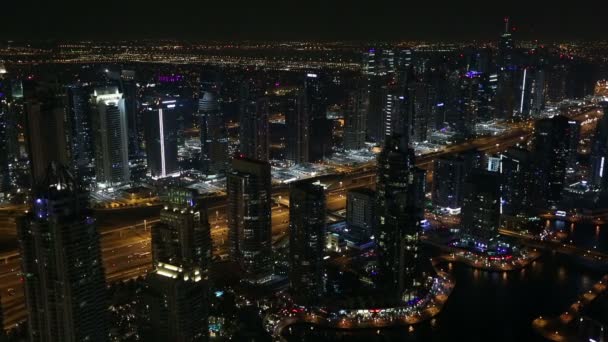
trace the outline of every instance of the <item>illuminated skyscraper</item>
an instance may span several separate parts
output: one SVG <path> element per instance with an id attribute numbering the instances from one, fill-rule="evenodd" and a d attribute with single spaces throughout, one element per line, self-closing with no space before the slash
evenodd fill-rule
<path id="1" fill-rule="evenodd" d="M 532 152 L 535 163 L 534 179 L 535 181 L 535 204 L 543 208 L 558 206 L 562 196 L 562 191 L 566 183 L 566 172 L 568 167 L 572 165 L 576 158 L 580 125 L 577 121 L 571 120 L 563 116 L 559 115 L 552 118 L 548 118 L 542 119 L 536 122 L 534 132 L 534 147 Z"/>
<path id="2" fill-rule="evenodd" d="M 344 118 L 344 150 L 358 150 L 365 147 L 366 125 L 367 115 L 369 108 L 369 102 L 367 86 L 363 84 L 360 88 L 350 92 L 347 101 Z"/>
<path id="3" fill-rule="evenodd" d="M 438 207 L 447 208 L 455 210 L 462 207 L 463 200 L 464 182 L 466 174 L 465 160 L 461 157 L 445 157 L 437 158 L 434 162 L 433 184 L 432 195 L 433 204 Z"/>
<path id="4" fill-rule="evenodd" d="M 129 70 L 122 70 L 120 77 L 120 89 L 124 96 L 125 114 L 127 119 L 128 133 L 128 139 L 129 159 L 137 159 L 141 152 L 140 150 L 142 143 L 139 131 L 140 129 L 140 125 L 138 111 L 138 102 L 137 85 L 135 79 L 135 71 Z"/>
<path id="5" fill-rule="evenodd" d="M 144 122 L 147 160 L 148 167 L 153 177 L 165 177 L 177 171 L 178 169 L 177 152 L 178 148 L 177 143 L 177 113 L 175 112 L 176 100 L 172 99 L 151 99 L 150 102 L 143 104 L 144 110 Z"/>
<path id="6" fill-rule="evenodd" d="M 19 218 L 17 223 L 28 316 L 29 341 L 62 341 L 71 342 L 108 340 L 108 329 L 106 317 L 106 294 L 105 279 L 101 256 L 99 235 L 88 209 L 88 195 L 80 190 L 79 186 L 66 168 L 53 163 L 45 172 L 46 178 L 36 185 L 31 211 L 24 217 Z"/>
<path id="7" fill-rule="evenodd" d="M 92 121 L 95 133 L 95 159 L 97 183 L 101 182 L 109 184 L 120 184 L 130 181 L 130 172 L 128 158 L 128 138 L 127 123 L 124 102 L 123 98 L 117 87 L 104 87 L 95 89 L 91 98 L 92 113 Z"/>
<path id="8" fill-rule="evenodd" d="M 375 222 L 375 216 L 376 212 L 375 207 L 375 191 L 368 189 L 362 188 L 348 191 L 346 205 L 347 209 L 346 220 L 349 229 L 352 233 L 368 239 L 373 233 Z"/>
<path id="9" fill-rule="evenodd" d="M 380 286 L 385 286 L 389 292 L 388 295 L 395 299 L 409 299 L 414 297 L 422 276 L 419 248 L 419 240 L 421 231 L 420 222 L 422 218 L 422 208 L 418 207 L 418 191 L 416 179 L 416 169 L 413 150 L 408 147 L 408 143 L 406 138 L 394 135 L 387 140 L 383 150 L 378 157 L 377 186 L 377 228 L 375 236 L 379 270 L 381 275 Z"/>
<path id="10" fill-rule="evenodd" d="M 305 119 L 308 119 L 308 134 L 310 138 L 308 145 L 308 157 L 310 162 L 317 162 L 322 160 L 331 154 L 331 139 L 332 135 L 330 121 L 326 118 L 327 106 L 327 94 L 320 74 L 312 73 L 307 73 L 304 80 L 303 97 L 303 101 L 301 109 L 306 112 Z"/>
<path id="11" fill-rule="evenodd" d="M 241 92 L 239 128 L 240 152 L 250 158 L 265 161 L 269 159 L 269 140 L 270 136 L 269 125 L 269 105 L 268 98 L 262 97 L 259 90 L 255 89 L 253 85 L 242 87 Z"/>
<path id="12" fill-rule="evenodd" d="M 94 175 L 94 171 L 91 166 L 93 159 L 93 140 L 91 126 L 91 116 L 89 103 L 90 93 L 86 88 L 80 85 L 76 84 L 67 87 L 67 98 L 68 102 L 67 113 L 67 124 L 70 138 L 69 142 L 71 154 L 71 168 L 76 176 L 87 185 L 89 185 L 90 180 Z"/>
<path id="13" fill-rule="evenodd" d="M 532 194 L 534 178 L 533 173 L 533 162 L 531 152 L 522 148 L 508 148 L 507 152 L 500 154 L 500 166 L 499 170 L 502 175 L 501 196 L 502 207 L 501 218 L 503 225 L 509 228 L 522 228 L 528 215 L 532 213 Z"/>
<path id="14" fill-rule="evenodd" d="M 602 104 L 604 114 L 598 122 L 596 129 L 591 151 L 591 169 L 590 180 L 593 186 L 597 187 L 604 194 L 608 194 L 608 113 L 608 103 L 604 102 Z"/>
<path id="15" fill-rule="evenodd" d="M 12 107 L 13 103 L 12 97 L 10 94 L 11 86 L 10 81 L 7 76 L 7 71 L 1 63 L 0 65 L 0 195 L 3 196 L 9 192 L 11 186 L 9 165 L 17 157 L 16 152 L 13 152 L 17 142 L 16 125 L 14 118 L 14 111 Z"/>
<path id="16" fill-rule="evenodd" d="M 497 117 L 503 119 L 511 119 L 516 108 L 516 95 L 514 91 L 516 87 L 514 83 L 515 81 L 515 72 L 517 68 L 514 62 L 515 45 L 512 37 L 509 18 L 504 19 L 505 29 L 501 35 L 499 41 L 497 61 L 498 76 L 497 95 L 496 101 Z"/>
<path id="17" fill-rule="evenodd" d="M 462 227 L 475 236 L 485 239 L 489 239 L 497 235 L 500 222 L 501 204 L 501 195 L 500 190 L 501 186 L 500 173 L 492 172 L 486 170 L 474 169 L 465 181 L 463 206 L 462 211 Z"/>
<path id="18" fill-rule="evenodd" d="M 232 160 L 232 170 L 227 174 L 228 218 L 228 225 L 232 256 L 236 259 L 248 275 L 259 280 L 268 275 L 271 270 L 270 260 L 271 254 L 271 182 L 270 165 L 266 162 L 249 159 L 238 156 Z"/>
<path id="19" fill-rule="evenodd" d="M 168 199 L 161 213 L 161 222 L 152 227 L 152 240 L 153 260 L 155 269 L 148 279 L 148 284 L 144 295 L 147 311 L 145 316 L 149 319 L 149 324 L 144 335 L 145 339 L 169 341 L 206 341 L 208 336 L 209 285 L 208 278 L 211 250 L 210 229 L 205 208 L 197 203 L 196 191 L 180 188 L 169 189 Z"/>
<path id="20" fill-rule="evenodd" d="M 323 254 L 325 242 L 326 211 L 325 206 L 325 191 L 323 187 L 306 181 L 293 183 L 290 190 L 290 213 L 289 236 L 290 240 L 289 255 L 290 264 L 289 273 L 290 287 L 296 300 L 303 304 L 312 304 L 323 295 Z"/>
<path id="21" fill-rule="evenodd" d="M 199 97 L 198 115 L 200 118 L 201 159 L 203 172 L 210 174 L 215 174 L 222 173 L 226 170 L 228 157 L 228 143 L 223 114 L 220 107 L 217 90 L 211 91 L 203 91 Z"/>
<path id="22" fill-rule="evenodd" d="M 304 108 L 304 90 L 297 90 L 292 94 L 287 96 L 287 100 L 285 117 L 287 128 L 287 159 L 296 164 L 305 163 L 309 162 L 310 127 L 309 113 Z"/>

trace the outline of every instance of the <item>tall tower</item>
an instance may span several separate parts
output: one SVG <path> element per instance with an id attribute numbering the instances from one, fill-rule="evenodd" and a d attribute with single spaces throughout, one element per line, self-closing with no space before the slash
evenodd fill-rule
<path id="1" fill-rule="evenodd" d="M 554 207 L 558 205 L 562 197 L 562 191 L 565 185 L 567 168 L 571 166 L 576 157 L 578 140 L 580 125 L 577 121 L 571 120 L 563 116 L 559 115 L 552 118 L 547 118 L 537 121 L 534 130 L 534 146 L 532 151 L 535 164 L 534 178 L 536 184 L 534 193 L 536 194 L 536 204 L 542 207 Z"/>
<path id="2" fill-rule="evenodd" d="M 84 181 L 87 186 L 89 182 L 94 174 L 90 165 L 93 160 L 93 142 L 90 117 L 91 117 L 89 102 L 90 94 L 86 88 L 78 84 L 67 86 L 67 95 L 68 103 L 67 118 L 70 140 L 69 142 L 71 154 L 71 168 L 79 181 Z"/>
<path id="3" fill-rule="evenodd" d="M 511 119 L 516 108 L 515 80 L 515 74 L 516 68 L 514 60 L 514 56 L 515 46 L 511 32 L 510 21 L 507 16 L 504 20 L 505 28 L 499 39 L 498 48 L 497 61 L 496 59 L 498 77 L 496 105 L 499 119 Z"/>
<path id="4" fill-rule="evenodd" d="M 130 172 L 128 158 L 128 142 L 127 123 L 123 96 L 119 91 L 117 87 L 106 87 L 96 88 L 93 93 L 91 99 L 93 125 L 95 133 L 95 159 L 97 183 L 101 182 L 109 184 L 119 184 L 128 182 L 130 179 Z"/>
<path id="5" fill-rule="evenodd" d="M 416 180 L 416 170 L 413 150 L 409 148 L 407 138 L 394 135 L 388 138 L 383 150 L 378 156 L 377 187 L 377 230 L 375 235 L 379 269 L 381 274 L 381 286 L 386 286 L 392 298 L 396 300 L 412 298 L 415 294 L 422 277 L 421 264 L 419 253 L 420 222 L 422 218 L 422 211 L 418 204 L 418 188 Z"/>
<path id="6" fill-rule="evenodd" d="M 344 150 L 356 150 L 363 149 L 365 145 L 366 127 L 367 115 L 369 108 L 369 94 L 366 85 L 363 85 L 356 89 L 350 92 L 347 101 L 345 113 L 344 142 Z"/>
<path id="7" fill-rule="evenodd" d="M 290 271 L 289 275 L 290 287 L 297 301 L 303 304 L 314 304 L 323 293 L 323 256 L 326 220 L 325 199 L 325 191 L 323 186 L 314 184 L 307 181 L 293 183 L 290 190 L 290 223 L 289 227 L 290 245 L 289 249 Z"/>
<path id="8" fill-rule="evenodd" d="M 330 121 L 326 118 L 327 104 L 327 97 L 326 92 L 323 86 L 321 75 L 314 73 L 307 73 L 304 82 L 304 89 L 303 108 L 309 121 L 309 134 L 311 142 L 308 144 L 309 152 L 308 157 L 311 162 L 321 161 L 331 153 L 331 139 L 332 135 Z"/>
<path id="9" fill-rule="evenodd" d="M 105 280 L 99 243 L 99 235 L 87 207 L 88 203 L 87 194 L 81 191 L 77 183 L 65 167 L 52 163 L 46 171 L 46 178 L 38 183 L 34 191 L 34 199 L 30 213 L 18 219 L 17 225 L 28 315 L 30 341 L 108 341 L 108 328 L 106 318 L 106 297 Z"/>
<path id="10" fill-rule="evenodd" d="M 269 141 L 270 137 L 269 124 L 269 105 L 268 98 L 261 96 L 259 89 L 252 89 L 254 85 L 246 85 L 241 89 L 240 118 L 240 131 L 239 135 L 240 145 L 240 152 L 249 158 L 266 161 L 269 159 Z"/>
<path id="11" fill-rule="evenodd" d="M 501 205 L 500 194 L 501 181 L 499 173 L 476 169 L 472 171 L 465 181 L 462 215 L 463 227 L 476 236 L 487 241 L 497 235 L 500 222 Z"/>
<path id="12" fill-rule="evenodd" d="M 599 188 L 602 193 L 608 194 L 608 113 L 608 102 L 602 102 L 603 111 L 603 115 L 601 119 L 599 119 L 596 129 L 594 139 L 591 150 L 591 170 L 590 181 L 595 187 Z"/>
<path id="13" fill-rule="evenodd" d="M 238 156 L 232 160 L 232 169 L 227 175 L 228 215 L 228 224 L 232 257 L 238 261 L 248 275 L 259 280 L 270 273 L 271 241 L 271 182 L 270 165 L 266 162 L 249 159 Z"/>
<path id="14" fill-rule="evenodd" d="M 461 208 L 463 203 L 464 181 L 466 174 L 466 168 L 465 161 L 462 157 L 456 156 L 454 157 L 443 157 L 435 159 L 434 164 L 432 199 L 435 206 L 457 210 Z"/>
<path id="15" fill-rule="evenodd" d="M 4 65 L 0 64 L 0 195 L 5 196 L 11 189 L 10 164 L 14 162 L 18 155 L 17 124 L 16 106 L 15 97 L 12 93 L 12 88 L 10 79 Z"/>
<path id="16" fill-rule="evenodd" d="M 206 341 L 208 337 L 209 288 L 208 279 L 211 250 L 210 228 L 207 217 L 206 208 L 197 203 L 196 191 L 182 188 L 171 188 L 169 192 L 168 199 L 161 213 L 161 222 L 152 227 L 152 238 L 153 260 L 155 269 L 148 279 L 148 285 L 144 295 L 148 311 L 146 316 L 150 319 L 147 339 L 174 341 Z"/>
<path id="17" fill-rule="evenodd" d="M 177 127 L 177 113 L 175 113 L 176 100 L 172 99 L 152 99 L 151 102 L 144 104 L 144 120 L 146 148 L 147 161 L 148 167 L 153 177 L 165 177 L 178 170 L 178 164 Z"/>
<path id="18" fill-rule="evenodd" d="M 310 124 L 309 113 L 305 110 L 304 103 L 304 90 L 297 90 L 292 94 L 288 95 L 287 99 L 286 108 L 287 142 L 287 159 L 293 163 L 297 164 L 309 162 Z"/>
<path id="19" fill-rule="evenodd" d="M 208 91 L 203 91 L 200 96 L 199 101 L 198 114 L 200 118 L 201 159 L 203 171 L 209 174 L 216 174 L 225 172 L 227 165 L 228 143 L 224 119 L 219 103 L 217 90 L 211 89 Z"/>
<path id="20" fill-rule="evenodd" d="M 129 159 L 139 158 L 141 145 L 140 128 L 138 113 L 138 102 L 137 85 L 135 79 L 135 71 L 131 70 L 122 70 L 120 77 L 120 89 L 124 96 L 125 110 L 125 114 L 127 119 L 128 133 L 128 139 Z"/>
<path id="21" fill-rule="evenodd" d="M 45 178 L 48 166 L 51 162 L 55 162 L 61 165 L 69 165 L 70 155 L 69 145 L 67 140 L 68 130 L 66 123 L 65 99 L 59 88 L 54 85 L 48 84 L 34 84 L 35 88 L 33 94 L 28 94 L 25 105 L 25 127 L 26 143 L 31 165 L 33 184 L 41 183 Z"/>

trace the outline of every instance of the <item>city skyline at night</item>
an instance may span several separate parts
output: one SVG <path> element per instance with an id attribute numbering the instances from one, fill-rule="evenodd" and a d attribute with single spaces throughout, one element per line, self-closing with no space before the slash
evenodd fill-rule
<path id="1" fill-rule="evenodd" d="M 255 4 L 160 2 L 109 2 L 89 6 L 11 3 L 3 7 L 11 14 L 0 22 L 0 328 L 0 342 L 268 341 L 608 341 L 608 49 L 603 4 L 571 6 L 509 3 L 496 10 L 474 4 L 293 2 Z"/>

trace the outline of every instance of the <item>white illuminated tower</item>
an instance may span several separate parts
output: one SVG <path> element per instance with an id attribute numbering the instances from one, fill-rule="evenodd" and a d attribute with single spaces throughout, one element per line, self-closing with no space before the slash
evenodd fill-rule
<path id="1" fill-rule="evenodd" d="M 178 170 L 177 153 L 177 116 L 175 112 L 176 100 L 172 99 L 163 100 L 159 99 L 155 99 L 150 102 L 143 104 L 144 110 L 144 119 L 146 151 L 148 167 L 153 177 L 165 177 L 177 171 Z"/>
<path id="2" fill-rule="evenodd" d="M 130 173 L 128 159 L 128 141 L 127 124 L 124 100 L 117 87 L 101 87 L 94 90 L 91 100 L 92 108 L 92 121 L 95 133 L 95 153 L 96 175 L 98 184 L 103 183 L 112 185 L 125 183 L 130 180 Z"/>

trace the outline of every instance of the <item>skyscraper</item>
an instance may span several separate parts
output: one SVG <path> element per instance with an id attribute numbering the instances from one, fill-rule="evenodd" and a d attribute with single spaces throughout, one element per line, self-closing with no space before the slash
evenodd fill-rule
<path id="1" fill-rule="evenodd" d="M 603 117 L 598 121 L 591 150 L 591 166 L 590 179 L 591 183 L 603 193 L 608 195 L 608 177 L 604 176 L 608 166 L 606 163 L 608 160 L 608 103 L 604 102 L 602 103 L 603 111 Z"/>
<path id="2" fill-rule="evenodd" d="M 128 141 L 129 159 L 137 159 L 140 154 L 141 143 L 140 130 L 140 124 L 139 119 L 137 85 L 135 81 L 135 71 L 131 70 L 122 70 L 120 77 L 120 89 L 124 96 L 125 114 L 127 119 L 128 133 Z"/>
<path id="3" fill-rule="evenodd" d="M 504 19 L 505 29 L 501 35 L 499 41 L 497 60 L 498 78 L 497 92 L 496 107 L 498 112 L 497 116 L 502 119 L 511 119 L 515 109 L 515 96 L 514 92 L 515 86 L 514 84 L 516 67 L 514 61 L 515 46 L 512 35 L 510 31 L 510 22 L 508 17 Z"/>
<path id="4" fill-rule="evenodd" d="M 108 341 L 108 328 L 106 318 L 106 290 L 98 234 L 93 219 L 87 209 L 88 198 L 65 167 L 52 163 L 47 170 L 45 179 L 38 183 L 35 189 L 32 210 L 26 215 L 18 219 L 18 233 L 28 315 L 28 324 L 30 341 Z"/>
<path id="5" fill-rule="evenodd" d="M 297 164 L 309 162 L 310 126 L 309 114 L 304 107 L 304 91 L 300 89 L 296 91 L 292 94 L 288 95 L 287 100 L 285 117 L 287 128 L 287 159 L 293 163 Z"/>
<path id="6" fill-rule="evenodd" d="M 327 106 L 327 94 L 320 74 L 312 73 L 307 73 L 304 80 L 303 97 L 302 109 L 306 112 L 306 116 L 309 121 L 309 134 L 311 142 L 308 145 L 309 151 L 308 153 L 309 161 L 314 162 L 321 161 L 331 154 L 331 122 L 326 118 Z"/>
<path id="7" fill-rule="evenodd" d="M 144 108 L 144 122 L 147 160 L 148 167 L 153 177 L 164 177 L 178 171 L 177 121 L 177 114 L 174 109 L 177 101 L 174 99 L 163 99 L 155 98 L 142 105 Z"/>
<path id="8" fill-rule="evenodd" d="M 255 86 L 250 85 L 248 86 L 243 86 L 241 90 L 241 99 L 239 109 L 239 118 L 240 130 L 239 134 L 240 146 L 240 152 L 250 158 L 265 161 L 269 159 L 269 141 L 270 137 L 269 124 L 269 99 L 261 95 L 259 90 L 251 89 Z"/>
<path id="9" fill-rule="evenodd" d="M 47 168 L 51 162 L 56 162 L 62 165 L 70 165 L 70 152 L 67 139 L 68 131 L 66 124 L 65 98 L 59 88 L 51 84 L 35 84 L 33 92 L 26 97 L 25 109 L 26 143 L 31 165 L 33 184 L 41 182 L 45 179 Z"/>
<path id="10" fill-rule="evenodd" d="M 577 147 L 580 125 L 577 121 L 571 120 L 563 116 L 559 115 L 552 118 L 548 118 L 542 119 L 536 122 L 534 132 L 534 146 L 532 151 L 535 164 L 534 178 L 535 182 L 535 204 L 543 208 L 550 207 L 556 207 L 561 199 L 566 180 L 566 173 L 567 169 L 576 160 Z"/>
<path id="11" fill-rule="evenodd" d="M 130 172 L 128 158 L 128 137 L 126 116 L 124 102 L 123 98 L 117 87 L 102 87 L 95 89 L 91 98 L 92 113 L 92 121 L 94 129 L 95 141 L 95 159 L 97 183 L 118 184 L 130 181 Z"/>
<path id="12" fill-rule="evenodd" d="M 168 199 L 161 213 L 161 222 L 152 227 L 152 242 L 153 258 L 155 270 L 148 278 L 148 283 L 144 295 L 149 321 L 146 338 L 156 340 L 185 341 L 205 341 L 208 337 L 209 286 L 208 278 L 211 250 L 210 229 L 205 208 L 197 203 L 196 191 L 182 188 L 173 188 L 169 190 Z"/>
<path id="13" fill-rule="evenodd" d="M 350 92 L 347 101 L 344 119 L 344 150 L 359 150 L 365 147 L 366 126 L 367 114 L 369 110 L 369 96 L 366 84 L 362 84 L 359 88 Z"/>
<path id="14" fill-rule="evenodd" d="M 434 205 L 439 207 L 453 209 L 455 210 L 461 208 L 463 203 L 464 180 L 467 174 L 466 170 L 465 161 L 462 157 L 457 156 L 453 157 L 445 157 L 437 158 L 434 163 L 432 198 Z"/>
<path id="15" fill-rule="evenodd" d="M 463 228 L 475 236 L 486 240 L 491 238 L 498 234 L 498 228 L 500 223 L 501 203 L 501 196 L 500 192 L 501 182 L 499 173 L 478 169 L 474 169 L 465 181 L 463 206 L 462 211 L 462 224 Z"/>
<path id="16" fill-rule="evenodd" d="M 9 164 L 17 157 L 16 149 L 17 141 L 15 113 L 13 109 L 13 102 L 11 94 L 11 88 L 10 80 L 8 79 L 6 70 L 2 64 L 0 64 L 0 151 L 0 195 L 4 196 L 9 193 L 11 186 L 11 181 Z"/>
<path id="17" fill-rule="evenodd" d="M 289 255 L 290 265 L 289 274 L 290 288 L 297 301 L 303 304 L 314 304 L 316 300 L 323 295 L 323 256 L 325 237 L 326 216 L 325 205 L 325 191 L 323 186 L 314 184 L 307 181 L 293 183 L 290 190 L 290 215 L 289 234 L 290 240 Z"/>
<path id="18" fill-rule="evenodd" d="M 387 140 L 383 150 L 378 157 L 377 186 L 377 229 L 375 235 L 379 269 L 381 276 L 381 286 L 385 286 L 389 292 L 389 296 L 397 300 L 413 298 L 422 276 L 422 264 L 419 259 L 419 252 L 420 222 L 422 218 L 422 210 L 417 205 L 417 187 L 415 183 L 415 174 L 414 151 L 410 149 L 406 138 L 394 135 Z"/>
<path id="19" fill-rule="evenodd" d="M 365 188 L 349 190 L 347 194 L 346 208 L 347 212 L 346 216 L 346 220 L 349 230 L 354 234 L 364 237 L 369 238 L 373 233 L 375 222 L 375 193 L 373 190 Z"/>
<path id="20" fill-rule="evenodd" d="M 533 171 L 533 162 L 531 152 L 522 148 L 508 148 L 507 152 L 500 154 L 500 166 L 499 170 L 502 175 L 501 193 L 502 213 L 501 219 L 504 225 L 509 228 L 522 228 L 527 215 L 532 214 L 531 208 L 533 207 L 532 198 L 532 188 L 534 180 Z"/>
<path id="21" fill-rule="evenodd" d="M 271 184 L 270 165 L 266 162 L 249 159 L 238 156 L 232 160 L 232 170 L 227 174 L 228 218 L 228 225 L 232 257 L 236 259 L 249 277 L 262 281 L 265 276 L 269 275 L 270 270 L 271 244 Z"/>
<path id="22" fill-rule="evenodd" d="M 429 128 L 429 123 L 432 117 L 433 103 L 434 96 L 432 87 L 428 84 L 420 82 L 411 82 L 407 88 L 407 107 L 406 111 L 409 124 L 408 126 L 411 128 L 410 139 L 415 142 L 423 142 L 427 140 L 427 135 Z"/>
<path id="23" fill-rule="evenodd" d="M 223 173 L 226 169 L 227 165 L 228 143 L 224 119 L 220 106 L 217 90 L 202 92 L 199 99 L 198 114 L 200 121 L 201 159 L 203 172 L 210 174 L 214 174 Z"/>
<path id="24" fill-rule="evenodd" d="M 77 177 L 87 185 L 94 174 L 94 171 L 91 166 L 93 159 L 93 140 L 91 126 L 91 116 L 89 103 L 90 93 L 86 88 L 78 84 L 67 86 L 67 97 L 68 101 L 67 114 L 67 124 L 69 132 L 69 142 L 71 154 L 71 169 Z"/>

